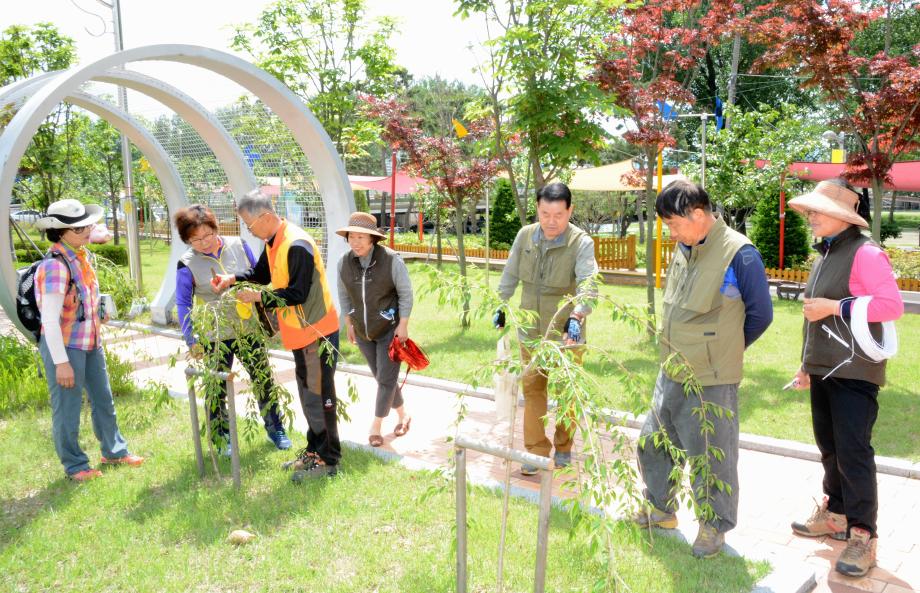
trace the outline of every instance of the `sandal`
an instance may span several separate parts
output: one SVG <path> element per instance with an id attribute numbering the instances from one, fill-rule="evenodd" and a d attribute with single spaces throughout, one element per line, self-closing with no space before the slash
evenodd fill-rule
<path id="1" fill-rule="evenodd" d="M 369 435 L 368 439 L 370 446 L 375 447 L 379 447 L 384 444 L 384 440 L 382 436 L 378 434 Z"/>
<path id="2" fill-rule="evenodd" d="M 405 435 L 409 431 L 412 418 L 410 417 L 406 417 L 404 422 L 401 422 L 396 425 L 394 429 L 394 433 L 397 437 Z"/>

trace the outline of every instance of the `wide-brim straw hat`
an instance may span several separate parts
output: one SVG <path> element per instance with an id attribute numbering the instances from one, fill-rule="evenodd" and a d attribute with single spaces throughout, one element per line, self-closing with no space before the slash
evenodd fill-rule
<path id="1" fill-rule="evenodd" d="M 76 199 L 63 199 L 50 204 L 45 215 L 36 222 L 36 226 L 39 230 L 56 229 L 63 229 L 86 226 L 96 223 L 103 215 L 103 208 L 97 204 L 89 204 L 85 205 Z"/>
<path id="2" fill-rule="evenodd" d="M 335 233 L 345 238 L 349 232 L 368 234 L 385 239 L 385 235 L 378 230 L 376 219 L 373 215 L 363 212 L 354 212 L 349 216 L 348 226 L 338 229 Z"/>
<path id="3" fill-rule="evenodd" d="M 789 201 L 788 205 L 799 213 L 805 214 L 809 211 L 815 211 L 831 217 L 840 220 L 865 228 L 869 227 L 868 222 L 856 212 L 859 199 L 859 194 L 837 183 L 829 181 L 822 181 L 809 193 L 796 197 Z"/>

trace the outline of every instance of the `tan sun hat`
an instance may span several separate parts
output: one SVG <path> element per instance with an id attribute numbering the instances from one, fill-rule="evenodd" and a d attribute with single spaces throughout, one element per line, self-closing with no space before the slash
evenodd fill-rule
<path id="1" fill-rule="evenodd" d="M 85 226 L 96 223 L 103 216 L 103 208 L 97 204 L 89 204 L 85 205 L 76 199 L 63 199 L 50 204 L 45 215 L 36 222 L 36 226 L 39 230 L 56 229 L 64 229 Z"/>
<path id="2" fill-rule="evenodd" d="M 383 238 L 386 236 L 378 230 L 376 219 L 373 215 L 363 212 L 354 212 L 349 216 L 348 226 L 338 229 L 335 233 L 345 238 L 349 232 L 364 233 Z"/>
<path id="3" fill-rule="evenodd" d="M 816 211 L 836 219 L 841 220 L 865 228 L 869 227 L 868 222 L 856 212 L 859 199 L 859 194 L 837 183 L 830 181 L 822 181 L 810 193 L 791 199 L 788 204 L 791 208 L 804 215 L 809 211 Z"/>

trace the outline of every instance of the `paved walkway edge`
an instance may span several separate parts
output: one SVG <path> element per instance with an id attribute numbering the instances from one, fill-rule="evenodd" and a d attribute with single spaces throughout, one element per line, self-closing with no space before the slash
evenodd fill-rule
<path id="1" fill-rule="evenodd" d="M 741 433 L 739 446 L 744 449 L 810 461 L 820 461 L 820 455 L 816 446 L 770 437 Z M 494 401 L 494 392 L 488 389 L 474 388 L 468 384 L 414 374 L 410 374 L 405 382 L 411 385 L 436 389 Z M 894 476 L 920 480 L 920 463 L 913 463 L 908 460 L 881 456 L 876 456 L 877 472 Z M 109 325 L 148 332 L 181 340 L 181 333 L 177 330 L 129 322 L 111 321 Z M 645 421 L 645 415 L 635 416 L 627 412 L 612 410 L 608 412 L 614 420 L 634 429 L 640 429 Z M 338 369 L 348 373 L 371 376 L 369 368 L 363 365 L 340 363 Z M 271 350 L 270 356 L 293 362 L 293 357 L 289 351 Z M 519 406 L 524 400 L 519 398 Z"/>

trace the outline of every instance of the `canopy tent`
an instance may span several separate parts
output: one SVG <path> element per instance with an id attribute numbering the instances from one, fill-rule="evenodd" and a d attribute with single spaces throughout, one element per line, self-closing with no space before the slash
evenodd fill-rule
<path id="1" fill-rule="evenodd" d="M 637 179 L 637 174 L 642 174 L 635 167 L 632 159 L 598 167 L 575 170 L 568 186 L 572 191 L 640 191 L 645 189 L 645 182 Z M 682 175 L 677 174 L 663 175 L 662 187 L 666 186 L 673 181 L 679 179 L 685 179 Z"/>
<path id="2" fill-rule="evenodd" d="M 388 193 L 392 191 L 392 176 L 381 177 L 348 175 L 352 190 L 371 190 Z M 402 195 L 416 193 L 429 184 L 424 178 L 408 176 L 405 172 L 398 170 L 396 176 L 396 195 Z"/>
<path id="3" fill-rule="evenodd" d="M 895 163 L 890 172 L 891 182 L 884 185 L 885 189 L 899 191 L 920 191 L 920 161 L 906 161 Z M 834 163 L 818 163 L 796 162 L 789 165 L 789 171 L 800 179 L 814 181 L 833 179 L 841 176 L 846 165 Z M 852 184 L 859 187 L 864 187 L 868 184 L 864 182 Z"/>

